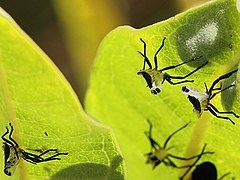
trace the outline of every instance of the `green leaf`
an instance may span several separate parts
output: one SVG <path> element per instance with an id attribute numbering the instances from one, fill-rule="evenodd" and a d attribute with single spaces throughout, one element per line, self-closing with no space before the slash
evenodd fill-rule
<path id="1" fill-rule="evenodd" d="M 123 179 L 125 175 L 122 159 L 118 146 L 111 130 L 96 122 L 90 117 L 85 114 L 76 96 L 67 81 L 46 55 L 40 49 L 16 24 L 3 10 L 0 10 L 0 45 L 1 49 L 0 60 L 0 87 L 1 127 L 0 131 L 2 135 L 6 130 L 6 126 L 11 122 L 14 127 L 13 137 L 18 143 L 21 148 L 29 152 L 39 154 L 36 150 L 45 150 L 53 148 L 57 148 L 59 152 L 68 152 L 68 156 L 61 156 L 61 161 L 51 161 L 42 163 L 35 165 L 21 160 L 14 175 L 14 179 L 71 179 L 75 178 L 90 179 L 102 179 L 106 178 L 113 179 Z M 0 162 L 0 179 L 6 179 L 7 177 L 3 172 L 3 158 L 1 155 Z M 44 135 L 46 131 L 48 136 Z"/>
<path id="2" fill-rule="evenodd" d="M 237 124 L 233 125 L 228 121 L 221 120 L 214 117 L 208 112 L 204 112 L 199 120 L 191 104 L 181 91 L 182 85 L 173 86 L 164 82 L 162 93 L 156 96 L 152 95 L 143 78 L 135 74 L 143 67 L 143 59 L 137 51 L 143 52 L 143 45 L 139 38 L 143 38 L 147 44 L 147 55 L 152 63 L 154 54 L 160 46 L 164 37 L 166 37 L 165 45 L 158 55 L 160 68 L 178 64 L 201 55 L 205 56 L 200 62 L 190 63 L 169 71 L 169 75 L 185 75 L 207 60 L 210 62 L 203 68 L 188 78 L 195 81 L 187 84 L 205 93 L 204 81 L 209 86 L 218 77 L 236 68 L 239 60 L 239 47 L 240 19 L 235 0 L 217 0 L 178 15 L 165 21 L 140 29 L 135 29 L 128 26 L 119 27 L 113 31 L 104 39 L 99 48 L 92 74 L 90 87 L 85 102 L 87 112 L 104 123 L 112 127 L 116 134 L 121 146 L 128 171 L 128 179 L 176 179 L 183 171 L 168 167 L 161 164 L 153 171 L 151 166 L 145 164 L 146 158 L 144 154 L 149 152 L 150 146 L 148 141 L 144 134 L 148 127 L 145 119 L 150 119 L 153 124 L 153 136 L 162 146 L 168 135 L 191 120 L 191 124 L 172 139 L 169 146 L 175 146 L 169 151 L 173 154 L 180 156 L 187 156 L 199 154 L 205 142 L 207 145 L 207 151 L 214 151 L 215 155 L 204 155 L 199 162 L 204 161 L 212 161 L 217 167 L 219 176 L 230 171 L 233 177 L 239 175 L 239 153 L 240 147 L 238 135 L 239 131 L 239 119 L 230 116 Z M 222 101 L 219 95 L 211 101 L 219 110 L 226 108 L 240 114 L 239 104 L 240 100 L 239 87 L 222 94 Z M 230 80 L 223 81 L 223 86 L 233 82 L 237 75 L 233 75 Z M 179 166 L 185 163 L 175 161 Z M 236 82 L 238 86 L 239 77 Z"/>

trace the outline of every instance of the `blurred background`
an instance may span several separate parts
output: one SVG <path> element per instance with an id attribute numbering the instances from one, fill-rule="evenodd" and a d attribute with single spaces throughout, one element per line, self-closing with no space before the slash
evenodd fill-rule
<path id="1" fill-rule="evenodd" d="M 209 0 L 0 0 L 0 6 L 7 11 L 20 26 L 45 52 L 59 68 L 73 87 L 81 102 L 83 102 L 90 75 L 90 69 L 93 63 L 97 48 L 99 44 L 106 34 L 118 26 L 125 25 L 129 25 L 135 28 L 140 28 L 155 23 L 173 16 L 185 10 Z"/>

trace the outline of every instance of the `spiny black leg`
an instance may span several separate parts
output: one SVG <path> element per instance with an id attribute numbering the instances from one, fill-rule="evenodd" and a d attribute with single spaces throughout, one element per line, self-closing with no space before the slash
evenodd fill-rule
<path id="1" fill-rule="evenodd" d="M 140 41 L 143 42 L 144 46 L 144 56 L 146 57 L 147 56 L 146 53 L 146 45 L 145 41 L 141 38 L 140 37 Z M 144 60 L 143 70 L 145 70 L 145 67 L 146 61 Z"/>
<path id="2" fill-rule="evenodd" d="M 3 134 L 1 138 L 2 138 L 2 140 L 9 144 L 13 147 L 15 146 L 15 144 L 4 137 L 9 133 L 9 130 L 6 126 L 6 132 Z"/>
<path id="3" fill-rule="evenodd" d="M 212 110 L 209 106 L 207 109 L 210 113 L 211 111 L 211 115 L 212 114 L 216 117 L 221 119 L 225 119 L 228 120 L 233 124 L 235 124 L 234 120 L 233 122 L 229 117 L 218 116 L 214 110 L 213 112 L 213 108 Z"/>
<path id="4" fill-rule="evenodd" d="M 146 61 L 150 69 L 152 69 L 152 66 L 147 56 L 146 56 L 139 51 L 138 52 L 139 54 L 144 57 L 144 64 Z M 145 68 L 145 64 L 143 68 L 144 68 L 143 71 Z"/>
<path id="5" fill-rule="evenodd" d="M 214 88 L 215 85 L 220 81 L 224 79 L 228 78 L 234 73 L 238 71 L 238 69 L 237 69 L 235 70 L 234 70 L 226 74 L 221 76 L 214 81 L 211 86 L 209 90 L 210 94 Z"/>
<path id="6" fill-rule="evenodd" d="M 177 82 L 173 82 L 169 79 L 166 79 L 166 81 L 170 83 L 172 85 L 176 85 L 189 82 L 194 82 L 194 80 L 186 80 Z"/>
<path id="7" fill-rule="evenodd" d="M 145 132 L 145 134 L 150 142 L 151 146 L 151 148 L 157 149 L 160 148 L 159 144 L 150 136 L 148 132 Z"/>
<path id="8" fill-rule="evenodd" d="M 10 145 L 14 146 L 14 144 L 12 142 L 5 138 L 5 137 L 9 132 L 8 128 L 6 126 L 6 131 L 1 137 L 4 142 L 5 140 L 5 142 L 10 144 Z"/>
<path id="9" fill-rule="evenodd" d="M 165 158 L 169 161 L 167 162 L 164 160 L 162 160 L 163 162 L 166 166 L 177 167 L 177 166 L 172 160 L 167 157 Z"/>
<path id="10" fill-rule="evenodd" d="M 9 133 L 9 130 L 6 126 L 6 132 L 0 137 L 5 141 L 6 140 L 5 136 Z"/>
<path id="11" fill-rule="evenodd" d="M 58 149 L 50 149 L 45 151 L 39 155 L 38 156 L 40 157 L 48 153 L 49 152 L 55 152 L 56 154 L 57 150 Z"/>
<path id="12" fill-rule="evenodd" d="M 177 130 L 172 133 L 166 140 L 163 147 L 164 147 L 165 150 L 167 146 L 167 144 L 172 137 L 173 136 L 180 131 L 188 126 L 190 122 L 181 127 Z"/>
<path id="13" fill-rule="evenodd" d="M 188 169 L 180 178 L 182 180 L 188 173 L 192 168 L 193 167 L 195 166 L 198 161 L 199 161 L 202 156 L 203 154 L 204 156 L 204 151 L 206 147 L 206 144 L 204 144 L 204 145 L 200 154 L 201 155 L 198 155 L 197 159 L 195 161 Z M 214 152 L 210 153 L 213 154 L 213 153 Z"/>
<path id="14" fill-rule="evenodd" d="M 68 153 L 58 153 L 45 159 L 43 160 L 46 161 L 57 160 L 61 160 L 61 158 L 54 158 L 60 155 L 68 155 Z"/>
<path id="15" fill-rule="evenodd" d="M 221 90 L 222 89 L 222 85 L 221 83 L 220 87 L 219 87 L 212 89 L 212 91 Z M 206 91 L 207 94 L 209 91 L 205 82 L 204 83 Z"/>
<path id="16" fill-rule="evenodd" d="M 198 56 L 200 57 L 196 57 L 188 61 L 181 63 L 177 65 L 169 66 L 162 69 L 159 71 L 163 71 L 173 69 L 182 65 L 188 63 L 192 61 L 194 61 L 203 57 L 204 56 Z"/>
<path id="17" fill-rule="evenodd" d="M 25 157 L 34 158 L 38 158 L 41 156 L 31 153 L 27 152 L 22 149 L 20 149 L 20 151 Z"/>
<path id="18" fill-rule="evenodd" d="M 12 138 L 13 129 L 14 130 L 12 125 L 11 124 L 10 122 L 9 124 L 11 128 L 9 135 L 9 139 L 14 143 L 16 147 L 18 147 L 18 143 Z"/>
<path id="19" fill-rule="evenodd" d="M 184 76 L 168 76 L 172 79 L 184 79 L 191 75 L 203 67 L 207 65 L 208 61 L 206 61 L 206 62 L 195 69 L 191 72 Z"/>
<path id="20" fill-rule="evenodd" d="M 39 162 L 43 161 L 43 158 L 35 154 L 29 153 L 30 152 L 25 152 L 25 151 L 21 149 L 20 151 L 22 155 L 23 158 L 24 156 L 24 158 L 29 160 L 30 162 L 30 160 L 36 163 Z"/>
<path id="21" fill-rule="evenodd" d="M 22 158 L 26 161 L 28 162 L 36 165 L 37 163 L 31 160 L 30 160 L 23 156 Z"/>
<path id="22" fill-rule="evenodd" d="M 141 38 L 140 37 L 140 41 L 143 42 L 144 46 L 144 54 L 142 54 L 139 50 L 138 52 L 144 57 L 144 61 L 143 70 L 145 70 L 145 64 L 147 61 L 147 65 L 148 64 L 150 69 L 152 69 L 152 66 L 148 58 L 147 59 L 146 50 L 146 42 Z"/>
<path id="23" fill-rule="evenodd" d="M 154 163 L 153 167 L 153 171 L 161 162 L 159 159 L 158 161 Z"/>
<path id="24" fill-rule="evenodd" d="M 219 178 L 218 180 L 221 180 L 225 177 L 231 174 L 231 172 L 227 172 L 229 173 L 226 173 Z"/>
<path id="25" fill-rule="evenodd" d="M 209 92 L 208 89 L 207 85 L 204 81 L 204 84 L 206 92 L 207 94 Z"/>
<path id="26" fill-rule="evenodd" d="M 220 114 L 231 114 L 235 116 L 237 118 L 238 118 L 240 117 L 233 112 L 234 111 L 224 112 L 220 112 L 214 105 L 210 104 L 208 105 L 216 112 Z"/>
<path id="27" fill-rule="evenodd" d="M 210 95 L 210 100 L 214 98 L 217 94 L 226 90 L 230 88 L 236 86 L 232 84 L 227 87 L 223 89 L 218 92 L 211 94 Z M 214 88 L 212 91 L 215 90 Z"/>
<path id="28" fill-rule="evenodd" d="M 222 88 L 222 82 L 220 86 L 221 87 L 219 87 L 212 89 L 212 91 L 219 90 L 223 89 Z"/>
<path id="29" fill-rule="evenodd" d="M 160 146 L 152 137 L 152 124 L 148 118 L 147 121 L 149 124 L 149 131 L 147 132 L 145 132 L 145 134 L 149 140 L 151 145 L 151 148 L 156 148 L 154 149 L 160 148 Z"/>
<path id="30" fill-rule="evenodd" d="M 191 165 L 177 166 L 171 159 L 167 157 L 166 159 L 170 162 L 166 162 L 165 164 L 169 166 L 171 166 L 175 168 L 180 169 L 191 167 Z"/>
<path id="31" fill-rule="evenodd" d="M 166 37 L 164 37 L 162 41 L 162 43 L 158 50 L 156 52 L 154 56 L 155 69 L 157 70 L 158 66 L 158 63 L 157 60 L 158 62 L 157 55 L 164 46 L 164 42 L 166 39 Z"/>
<path id="32" fill-rule="evenodd" d="M 166 148 L 167 151 L 175 147 L 173 146 Z"/>
<path id="33" fill-rule="evenodd" d="M 180 157 L 170 154 L 168 156 L 176 159 L 183 160 L 187 161 L 198 157 L 203 155 L 204 154 L 212 154 L 215 152 L 202 152 L 201 154 L 186 158 L 182 157 Z"/>

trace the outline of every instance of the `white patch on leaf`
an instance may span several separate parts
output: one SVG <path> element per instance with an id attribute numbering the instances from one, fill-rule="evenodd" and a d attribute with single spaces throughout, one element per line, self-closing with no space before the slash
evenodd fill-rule
<path id="1" fill-rule="evenodd" d="M 240 0 L 236 0 L 238 1 L 236 3 L 238 4 L 236 4 L 238 12 L 240 12 Z"/>
<path id="2" fill-rule="evenodd" d="M 192 37 L 187 40 L 186 41 L 186 45 L 188 50 L 193 56 L 195 55 L 199 45 L 203 44 L 207 44 L 209 45 L 213 44 L 217 36 L 218 32 L 218 26 L 216 22 L 212 22 L 212 23 L 207 24 L 197 32 L 195 36 Z"/>

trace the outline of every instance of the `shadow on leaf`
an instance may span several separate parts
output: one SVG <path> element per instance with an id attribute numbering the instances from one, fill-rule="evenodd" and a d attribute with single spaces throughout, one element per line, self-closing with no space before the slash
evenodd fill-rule
<path id="1" fill-rule="evenodd" d="M 52 176 L 51 180 L 68 179 L 107 179 L 122 180 L 125 178 L 124 177 L 121 173 L 117 171 L 118 166 L 122 163 L 123 158 L 120 156 L 116 156 L 112 161 L 110 167 L 102 164 L 90 163 L 81 163 L 71 166 L 60 171 L 53 176 Z"/>

